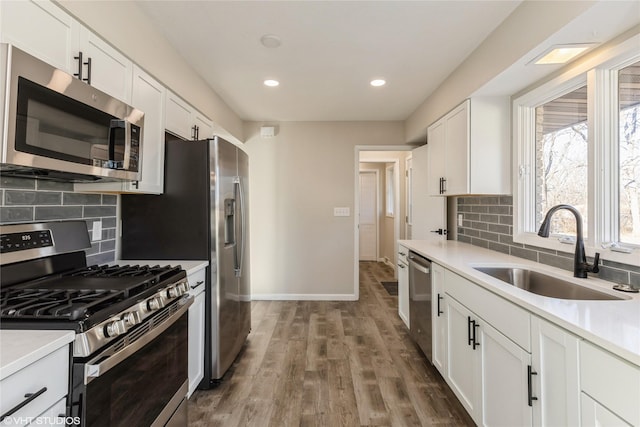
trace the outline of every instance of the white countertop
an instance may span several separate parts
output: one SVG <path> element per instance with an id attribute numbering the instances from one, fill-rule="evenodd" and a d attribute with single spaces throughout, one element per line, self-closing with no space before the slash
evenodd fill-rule
<path id="1" fill-rule="evenodd" d="M 400 244 L 418 253 L 496 294 L 555 324 L 604 348 L 634 364 L 640 366 L 640 294 L 625 293 L 612 290 L 613 283 L 590 277 L 586 279 L 577 279 L 568 271 L 456 241 L 442 241 L 400 240 Z M 623 300 L 594 301 L 590 300 L 567 300 L 540 296 L 515 287 L 475 270 L 472 266 L 506 264 L 533 267 L 538 271 L 559 277 L 600 291 L 627 298 Z"/>
<path id="2" fill-rule="evenodd" d="M 72 342 L 76 334 L 72 331 L 40 330 L 42 331 L 30 330 L 0 330 L 0 381 L 58 349 Z"/>
<path id="3" fill-rule="evenodd" d="M 187 275 L 189 275 L 201 269 L 206 268 L 210 263 L 206 260 L 117 260 L 113 263 L 124 265 L 122 264 L 141 265 L 158 265 L 162 266 L 166 265 L 175 266 L 179 265 L 185 270 Z"/>

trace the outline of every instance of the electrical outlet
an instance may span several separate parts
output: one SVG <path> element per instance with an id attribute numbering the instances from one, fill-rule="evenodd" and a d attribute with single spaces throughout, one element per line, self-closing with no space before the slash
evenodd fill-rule
<path id="1" fill-rule="evenodd" d="M 461 213 L 458 214 L 457 223 L 458 223 L 457 225 L 461 227 L 463 226 L 463 214 Z"/>

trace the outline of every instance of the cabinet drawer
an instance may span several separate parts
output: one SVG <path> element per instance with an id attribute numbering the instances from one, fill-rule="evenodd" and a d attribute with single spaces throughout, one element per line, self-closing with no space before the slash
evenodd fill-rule
<path id="1" fill-rule="evenodd" d="M 67 425 L 74 425 L 72 424 L 64 424 L 62 420 L 74 422 L 73 418 L 66 418 L 66 400 L 64 397 L 33 420 L 28 426 L 41 426 L 49 427 Z M 77 420 L 76 425 L 79 425 L 79 418 L 76 417 L 75 420 Z"/>
<path id="2" fill-rule="evenodd" d="M 635 366 L 583 340 L 580 344 L 580 357 L 581 389 L 599 403 L 632 425 L 640 425 L 640 377 L 640 367 Z"/>
<path id="3" fill-rule="evenodd" d="M 187 279 L 190 287 L 190 292 L 194 297 L 205 291 L 206 273 L 206 267 L 188 275 Z"/>
<path id="4" fill-rule="evenodd" d="M 401 262 L 408 266 L 408 261 L 407 259 L 409 251 L 405 246 L 400 245 L 398 249 L 398 262 Z"/>
<path id="5" fill-rule="evenodd" d="M 2 391 L 2 399 L 0 403 L 0 413 L 4 414 L 26 400 L 25 395 L 36 393 L 46 387 L 45 391 L 9 417 L 35 417 L 43 413 L 68 394 L 69 365 L 69 346 L 64 346 L 39 360 L 4 379 L 0 384 Z"/>
<path id="6" fill-rule="evenodd" d="M 515 305 L 449 270 L 445 270 L 445 292 L 464 305 L 528 352 L 531 352 L 530 327 L 530 314 L 526 311 Z"/>

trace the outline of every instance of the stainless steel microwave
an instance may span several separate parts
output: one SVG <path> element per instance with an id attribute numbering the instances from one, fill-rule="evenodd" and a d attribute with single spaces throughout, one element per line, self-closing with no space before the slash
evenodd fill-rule
<path id="1" fill-rule="evenodd" d="M 6 81 L 1 82 L 0 94 L 2 118 L 0 152 L 0 175 L 6 175 L 73 181 L 139 180 L 141 175 L 142 139 L 144 124 L 144 113 L 96 89 L 71 75 L 44 62 L 8 44 L 1 44 L 0 48 L 1 74 L 6 76 Z"/>

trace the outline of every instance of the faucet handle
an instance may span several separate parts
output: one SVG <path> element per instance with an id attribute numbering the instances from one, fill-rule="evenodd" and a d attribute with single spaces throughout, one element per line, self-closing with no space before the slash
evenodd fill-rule
<path id="1" fill-rule="evenodd" d="M 596 252 L 594 257 L 594 261 L 592 266 L 590 270 L 593 273 L 598 273 L 599 271 L 600 253 L 598 252 Z"/>

